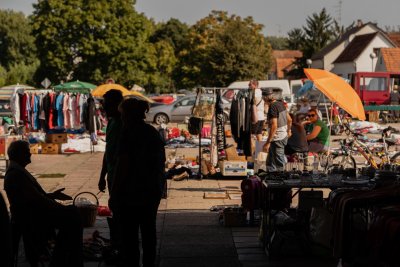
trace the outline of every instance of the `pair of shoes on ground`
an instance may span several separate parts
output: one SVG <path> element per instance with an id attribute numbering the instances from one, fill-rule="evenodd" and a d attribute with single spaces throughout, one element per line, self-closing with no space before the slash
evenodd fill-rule
<path id="1" fill-rule="evenodd" d="M 189 175 L 186 171 L 182 173 L 177 175 L 174 175 L 172 178 L 173 181 L 181 181 L 185 179 L 188 179 L 189 177 Z"/>

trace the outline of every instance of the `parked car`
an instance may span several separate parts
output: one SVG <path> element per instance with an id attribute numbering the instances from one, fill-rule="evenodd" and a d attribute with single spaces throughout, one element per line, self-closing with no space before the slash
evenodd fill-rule
<path id="1" fill-rule="evenodd" d="M 170 104 L 163 104 L 151 107 L 149 111 L 146 115 L 146 122 L 153 122 L 159 125 L 163 123 L 166 124 L 169 122 L 184 122 L 186 118 L 191 116 L 193 107 L 195 103 L 196 99 L 196 95 L 189 95 L 177 99 L 176 101 Z M 228 120 L 231 103 L 226 99 L 222 98 L 223 107 L 226 121 Z M 201 100 L 210 103 L 214 102 L 214 95 L 202 95 Z"/>

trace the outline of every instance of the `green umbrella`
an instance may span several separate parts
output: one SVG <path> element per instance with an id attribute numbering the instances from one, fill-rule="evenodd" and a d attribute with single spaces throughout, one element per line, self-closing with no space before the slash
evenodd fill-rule
<path id="1" fill-rule="evenodd" d="M 97 86 L 93 84 L 85 82 L 82 82 L 77 80 L 77 81 L 70 82 L 64 83 L 54 86 L 54 90 L 57 91 L 62 92 L 81 93 L 90 93 L 92 89 L 96 88 Z"/>

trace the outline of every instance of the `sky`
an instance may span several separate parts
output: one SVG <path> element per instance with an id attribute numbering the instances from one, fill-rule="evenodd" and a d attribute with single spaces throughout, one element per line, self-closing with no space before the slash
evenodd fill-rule
<path id="1" fill-rule="evenodd" d="M 200 19 L 207 16 L 213 10 L 222 10 L 243 17 L 252 16 L 255 22 L 259 23 L 264 25 L 263 33 L 267 36 L 286 36 L 289 30 L 306 25 L 306 18 L 314 13 L 318 13 L 325 7 L 330 15 L 338 20 L 345 27 L 360 19 L 364 22 L 375 22 L 383 29 L 387 26 L 396 26 L 400 25 L 400 0 L 280 0 L 276 1 L 268 0 L 136 0 L 136 10 L 143 13 L 148 17 L 152 18 L 157 22 L 165 22 L 172 18 L 176 18 L 190 25 L 194 24 Z M 0 0 L 0 8 L 21 11 L 28 15 L 32 13 L 32 4 L 38 0 Z"/>

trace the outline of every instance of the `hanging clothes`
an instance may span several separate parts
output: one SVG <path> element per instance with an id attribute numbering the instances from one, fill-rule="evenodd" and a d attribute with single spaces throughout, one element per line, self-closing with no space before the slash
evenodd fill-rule
<path id="1" fill-rule="evenodd" d="M 80 100 L 81 94 L 78 93 L 76 96 L 75 103 L 76 107 L 74 111 L 75 117 L 75 127 L 76 129 L 81 128 L 80 111 L 79 98 Z"/>
<path id="2" fill-rule="evenodd" d="M 33 128 L 34 130 L 38 130 L 40 127 L 39 115 L 40 103 L 40 97 L 37 95 L 34 96 L 33 113 Z"/>
<path id="3" fill-rule="evenodd" d="M 69 98 L 68 104 L 68 108 L 70 116 L 70 125 L 71 129 L 75 129 L 76 117 L 75 108 L 76 110 L 76 96 L 73 94 L 71 94 Z"/>
<path id="4" fill-rule="evenodd" d="M 71 128 L 70 121 L 70 113 L 68 107 L 69 109 L 69 95 L 68 93 L 64 95 L 63 102 L 63 106 L 64 122 L 64 126 L 66 129 L 70 129 Z"/>
<path id="5" fill-rule="evenodd" d="M 42 104 L 42 110 L 44 113 L 44 121 L 43 130 L 47 133 L 50 128 L 50 123 L 49 125 L 50 117 L 50 111 L 51 101 L 49 93 L 48 93 L 43 97 Z"/>
<path id="6" fill-rule="evenodd" d="M 221 97 L 221 92 L 220 90 L 216 90 L 216 106 L 215 104 L 216 112 L 216 140 L 218 152 L 220 152 L 224 150 L 226 146 L 225 130 L 224 125 L 225 118 L 223 110 L 223 105 Z"/>
<path id="7" fill-rule="evenodd" d="M 237 148 L 243 150 L 244 155 L 248 156 L 252 156 L 251 141 L 251 105 L 253 97 L 249 90 L 238 90 L 234 97 L 232 101 L 230 113 L 231 132 L 234 139 L 237 144 Z"/>
<path id="8" fill-rule="evenodd" d="M 90 134 L 95 133 L 96 125 L 95 126 L 96 120 L 95 122 L 96 111 L 94 98 L 91 96 L 90 95 L 87 101 L 87 105 L 84 114 L 84 119 L 86 127 Z"/>
<path id="9" fill-rule="evenodd" d="M 55 105 L 55 109 L 57 113 L 57 125 L 61 127 L 64 127 L 64 120 L 63 105 L 64 95 L 65 94 L 61 93 L 56 97 Z"/>

